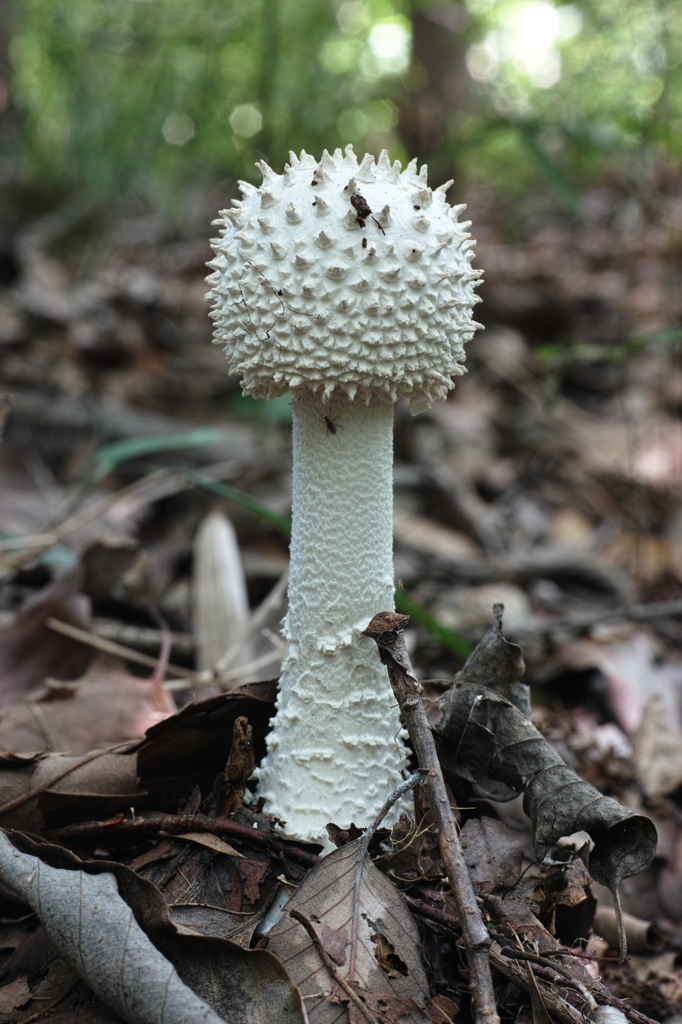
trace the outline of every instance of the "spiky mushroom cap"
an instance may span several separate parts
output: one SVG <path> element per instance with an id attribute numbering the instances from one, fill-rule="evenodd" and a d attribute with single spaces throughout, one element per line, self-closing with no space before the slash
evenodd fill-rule
<path id="1" fill-rule="evenodd" d="M 482 272 L 471 268 L 474 242 L 457 218 L 465 206 L 449 207 L 444 197 L 450 182 L 433 191 L 428 187 L 426 164 L 418 174 L 416 159 L 402 172 L 398 160 L 392 166 L 384 149 L 377 163 L 368 153 L 359 165 L 350 145 L 345 152 L 325 153 L 319 163 L 304 151 L 278 176 L 264 161 L 258 165 L 264 177 L 261 189 L 240 181 L 243 200 L 219 215 L 220 237 L 211 242 L 217 256 L 209 263 L 214 342 L 224 344 L 230 372 L 241 374 L 243 393 L 268 398 L 306 388 L 327 400 L 336 389 L 368 402 L 374 396 L 391 402 L 406 394 L 415 412 L 429 407 L 434 398 L 445 398 L 454 376 L 463 373 L 464 346 L 479 326 L 472 318 L 476 283 Z"/>

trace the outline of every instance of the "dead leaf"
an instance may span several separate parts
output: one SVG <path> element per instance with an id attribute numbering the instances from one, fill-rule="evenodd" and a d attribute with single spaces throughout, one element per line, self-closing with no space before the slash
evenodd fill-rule
<path id="1" fill-rule="evenodd" d="M 153 945 L 134 919 L 132 911 L 119 894 L 114 877 L 110 874 L 92 875 L 53 868 L 31 854 L 21 853 L 4 834 L 0 834 L 0 878 L 26 900 L 39 915 L 47 933 L 64 959 L 106 1004 L 131 1024 L 147 1021 L 169 1022 L 177 1017 L 198 1024 L 219 1024 L 220 1018 L 183 983 L 172 966 Z"/>
<path id="2" fill-rule="evenodd" d="M 260 896 L 260 891 L 259 886 L 270 869 L 270 859 L 256 860 L 243 858 L 239 864 L 239 870 L 244 882 L 244 896 L 252 904 L 256 902 Z"/>
<path id="3" fill-rule="evenodd" d="M 177 836 L 177 838 L 187 840 L 209 848 L 216 852 L 242 858 L 244 856 L 218 837 L 208 833 L 184 833 Z"/>
<path id="4" fill-rule="evenodd" d="M 637 778 L 646 796 L 651 797 L 663 796 L 671 793 L 682 784 L 682 731 L 674 720 L 667 714 L 660 698 L 655 695 L 648 701 L 640 724 L 633 738 L 633 750 Z"/>
<path id="5" fill-rule="evenodd" d="M 98 755 L 84 765 L 80 756 L 49 755 L 28 763 L 14 761 L 0 765 L 0 789 L 5 804 L 15 799 L 23 799 L 36 791 L 36 796 L 0 816 L 2 827 L 20 828 L 38 834 L 53 824 L 63 824 L 65 820 L 82 820 L 88 817 L 106 816 L 128 808 L 135 803 L 141 792 L 137 783 L 136 757 L 133 753 L 126 754 L 94 752 Z"/>
<path id="6" fill-rule="evenodd" d="M 186 799 L 188 779 L 204 792 L 210 792 L 217 775 L 223 772 L 232 743 L 235 720 L 239 717 L 246 717 L 253 728 L 253 751 L 257 764 L 265 754 L 265 740 L 272 715 L 277 681 L 251 684 L 234 691 L 189 704 L 178 713 L 148 730 L 145 740 L 140 745 L 138 756 L 138 768 L 141 784 L 146 789 L 163 788 L 166 793 L 177 793 L 178 799 Z"/>
<path id="7" fill-rule="evenodd" d="M 391 881 L 379 871 L 364 853 L 363 840 L 357 840 L 326 856 L 304 879 L 287 906 L 303 915 L 313 923 L 323 945 L 338 967 L 340 973 L 359 995 L 371 1006 L 378 1001 L 385 1004 L 382 1012 L 390 1014 L 391 1001 L 398 1000 L 404 1024 L 416 1024 L 423 1019 L 429 991 L 420 956 L 420 941 L 416 927 L 403 899 Z M 334 984 L 305 928 L 286 914 L 269 933 L 269 949 L 280 958 L 305 996 L 321 991 L 333 996 Z M 343 1019 L 340 1010 L 327 1000 L 307 1004 L 310 1024 L 330 1024 Z M 347 1004 L 348 996 L 341 991 L 336 998 Z M 324 946 L 325 936 L 331 941 L 330 948 Z M 346 935 L 345 952 L 342 942 Z"/>
<path id="8" fill-rule="evenodd" d="M 88 665 L 91 654 L 84 646 L 49 629 L 44 623 L 47 618 L 55 617 L 72 625 L 83 627 L 87 625 L 89 614 L 89 602 L 85 596 L 77 593 L 78 573 L 73 572 L 29 598 L 20 609 L 13 623 L 0 632 L 0 703 L 7 703 L 23 696 L 35 687 L 41 685 L 47 676 L 62 679 L 70 679 L 81 675 Z"/>
<path id="9" fill-rule="evenodd" d="M 48 1020 L 52 1024 L 121 1024 L 121 1018 L 103 1004 L 59 955 L 40 925 L 36 928 L 34 923 L 34 932 L 30 937 L 3 966 L 4 980 L 10 983 L 28 979 L 29 997 L 19 1008 L 7 1013 L 0 1012 L 0 1024 L 27 1024 L 36 1020 Z"/>
<path id="10" fill-rule="evenodd" d="M 344 966 L 347 957 L 348 935 L 346 929 L 333 928 L 329 924 L 325 924 L 322 929 L 321 934 L 321 939 L 323 946 L 331 958 L 338 966 Z"/>
<path id="11" fill-rule="evenodd" d="M 157 682 L 131 675 L 119 660 L 98 655 L 81 678 L 57 685 L 49 685 L 30 702 L 22 701 L 6 705 L 0 712 L 0 747 L 18 752 L 45 749 L 81 754 L 93 749 L 143 737 L 150 727 L 176 713 L 176 707 L 170 694 Z"/>
<path id="12" fill-rule="evenodd" d="M 502 631 L 502 615 L 505 608 L 501 603 L 492 605 L 495 621 L 488 629 L 456 677 L 457 681 L 475 687 L 489 687 L 516 706 L 527 719 L 531 713 L 529 690 L 522 680 L 525 670 L 522 648 L 506 640 Z"/>
<path id="13" fill-rule="evenodd" d="M 16 980 L 5 986 L 0 989 L 0 1013 L 5 1014 L 25 1005 L 31 998 L 31 993 L 28 984 L 27 979 L 24 977 Z"/>
<path id="14" fill-rule="evenodd" d="M 375 957 L 378 964 L 382 971 L 389 977 L 394 979 L 404 976 L 408 973 L 408 969 L 406 965 L 402 960 L 392 944 L 382 933 L 373 933 L 369 936 L 375 947 Z"/>
<path id="15" fill-rule="evenodd" d="M 222 908 L 231 912 L 242 912 L 244 903 L 243 884 L 236 860 L 194 845 L 174 844 L 174 851 L 171 857 L 148 865 L 139 872 L 157 886 L 168 904 L 197 903 Z"/>
<path id="16" fill-rule="evenodd" d="M 510 836 L 508 831 L 501 821 L 484 816 L 479 819 L 472 818 L 467 821 L 461 833 L 461 848 L 473 883 L 488 884 L 491 889 L 501 885 L 507 888 L 513 887 L 520 877 L 523 858 L 523 852 Z"/>
<path id="17" fill-rule="evenodd" d="M 448 742 L 441 745 L 441 756 L 447 757 L 450 769 L 475 784 L 484 796 L 489 779 L 503 782 L 512 792 L 524 791 L 524 809 L 533 820 L 535 851 L 541 861 L 559 839 L 582 830 L 589 832 L 594 844 L 592 851 L 586 843 L 579 852 L 593 878 L 614 890 L 622 879 L 642 872 L 654 859 L 658 836 L 652 821 L 621 806 L 615 799 L 603 796 L 569 767 L 529 720 L 523 709 L 530 706 L 529 695 L 521 692 L 522 683 L 513 681 L 514 672 L 502 673 L 502 686 L 514 700 L 504 698 L 497 690 L 497 665 L 509 660 L 511 646 L 502 638 L 499 621 L 488 633 L 470 659 L 476 670 L 470 677 L 467 663 L 455 683 L 435 704 L 443 719 L 434 727 Z"/>
<path id="18" fill-rule="evenodd" d="M 396 1024 L 407 1019 L 428 1020 L 427 1014 L 419 1008 L 412 998 L 402 998 L 389 993 L 378 993 L 367 990 L 360 986 L 354 986 L 354 990 L 367 1009 L 374 1014 L 374 1020 Z M 330 1002 L 345 1005 L 348 1011 L 348 1024 L 367 1024 L 367 1019 L 356 1004 L 351 1001 L 346 993 L 337 986 Z"/>
<path id="19" fill-rule="evenodd" d="M 653 694 L 659 696 L 669 720 L 680 725 L 680 694 L 682 690 L 682 663 L 678 660 L 660 661 L 660 642 L 652 632 L 640 627 L 616 625 L 601 628 L 597 636 L 579 639 L 561 648 L 559 654 L 562 664 L 577 668 L 597 668 L 606 680 L 609 707 L 618 723 L 627 734 L 633 734 L 640 725 L 645 707 Z"/>
<path id="20" fill-rule="evenodd" d="M 442 994 L 436 994 L 427 1007 L 428 1012 L 433 1024 L 452 1024 L 453 1019 L 458 1013 L 458 1007 L 449 998 Z"/>
<path id="21" fill-rule="evenodd" d="M 276 684 L 269 682 L 246 685 L 236 693 L 221 695 L 187 705 L 180 713 L 168 717 L 150 728 L 138 747 L 125 754 L 107 754 L 76 770 L 41 794 L 38 800 L 32 800 L 0 818 L 1 825 L 40 834 L 46 827 L 57 827 L 71 821 L 105 818 L 138 803 L 138 798 L 160 793 L 170 805 L 186 799 L 188 791 L 198 784 L 204 792 L 210 792 L 217 775 L 223 772 L 232 741 L 235 719 L 241 715 L 248 717 L 254 728 L 254 750 L 257 760 L 264 755 L 268 723 L 272 715 Z M 36 756 L 34 752 L 22 759 L 14 754 L 0 756 L 0 787 L 4 804 L 44 784 L 80 758 L 57 755 Z"/>
<path id="22" fill-rule="evenodd" d="M 267 950 L 247 950 L 230 940 L 177 932 L 161 895 L 154 885 L 115 862 L 84 862 L 60 847 L 37 843 L 15 832 L 10 839 L 0 832 L 0 878 L 22 888 L 23 897 L 34 903 L 47 931 L 55 929 L 54 944 L 105 1003 L 131 1024 L 166 1024 L 178 1016 L 188 1024 L 195 1019 L 203 1024 L 305 1024 L 300 994 L 279 961 Z"/>
<path id="23" fill-rule="evenodd" d="M 202 935 L 218 938 L 228 938 L 237 943 L 245 949 L 249 948 L 254 932 L 269 910 L 268 904 L 255 913 L 239 913 L 216 907 L 199 904 L 179 904 L 169 906 L 169 912 L 172 920 L 180 930 L 186 930 Z"/>
<path id="24" fill-rule="evenodd" d="M 420 814 L 419 825 L 403 813 L 393 827 L 390 834 L 390 842 L 384 842 L 382 849 L 388 850 L 375 859 L 377 863 L 386 874 L 401 885 L 411 880 L 424 879 L 443 879 L 446 875 L 430 809 Z"/>

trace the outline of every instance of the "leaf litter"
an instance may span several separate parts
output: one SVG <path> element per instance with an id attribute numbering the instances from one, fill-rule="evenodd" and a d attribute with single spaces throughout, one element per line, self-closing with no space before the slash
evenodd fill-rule
<path id="1" fill-rule="evenodd" d="M 615 1002 L 634 1024 L 679 1013 L 682 850 L 678 768 L 680 641 L 679 417 L 682 373 L 675 347 L 658 334 L 675 318 L 676 302 L 655 315 L 630 303 L 629 273 L 643 258 L 659 273 L 655 245 L 635 259 L 617 210 L 641 202 L 612 183 L 587 198 L 591 216 L 570 227 L 534 223 L 512 243 L 475 196 L 481 264 L 489 267 L 483 307 L 487 330 L 469 345 L 468 372 L 451 400 L 413 421 L 398 408 L 396 426 L 396 569 L 405 611 L 411 612 L 410 651 L 425 689 L 425 706 L 436 728 L 447 705 L 461 757 L 453 768 L 452 739 L 438 732 L 441 760 L 472 884 L 492 941 L 490 956 L 499 1010 L 508 1020 L 529 1021 L 539 1014 L 535 988 L 551 1018 L 577 1023 L 595 999 L 601 1011 Z M 97 362 L 112 346 L 92 322 L 92 345 L 74 349 L 80 317 L 68 287 L 41 307 L 61 342 L 50 350 L 26 296 L 38 294 L 27 264 L 15 299 L 22 330 L 0 353 L 3 377 L 12 392 L 0 462 L 0 574 L 0 694 L 5 753 L 0 760 L 0 805 L 16 804 L 0 821 L 76 851 L 84 865 L 124 864 L 157 889 L 178 929 L 231 938 L 246 952 L 269 941 L 262 924 L 285 893 L 299 894 L 323 851 L 283 840 L 250 791 L 248 765 L 261 759 L 275 692 L 276 661 L 238 677 L 239 691 L 225 696 L 220 681 L 195 675 L 198 635 L 193 618 L 192 550 L 200 525 L 217 506 L 229 513 L 237 533 L 251 607 L 258 609 L 286 568 L 289 454 L 288 426 L 257 421 L 224 373 L 197 298 L 203 292 L 201 259 L 169 264 L 173 242 L 105 251 L 102 265 L 87 272 L 94 309 L 136 326 L 140 341 L 134 360 L 121 340 L 116 366 Z M 427 1011 L 435 1022 L 472 1019 L 466 949 L 428 803 L 417 790 L 413 814 L 373 836 L 367 857 L 415 922 L 428 990 Z M 13 1019 L 118 1020 L 49 947 L 27 905 L 3 889 L 0 951 L 7 969 L 27 941 L 43 949 L 41 964 L 4 980 Z M 655 822 L 660 847 L 651 866 L 620 884 L 625 911 L 660 930 L 668 960 L 618 963 L 593 921 L 611 905 L 605 881 L 645 864 L 654 840 L 646 816 Z M 283 611 L 280 599 L 226 656 L 232 666 L 271 654 Z M 386 986 L 410 959 L 389 935 L 369 940 L 388 1013 L 401 1017 Z M 126 669 L 45 625 L 49 618 L 119 641 Z M 149 678 L 165 642 L 157 610 L 172 629 L 172 661 L 191 675 L 164 684 L 165 709 Z M 504 601 L 506 630 L 523 648 L 527 675 L 521 679 L 518 648 L 490 633 L 453 688 L 453 675 L 488 628 L 492 603 Z M 584 296 L 602 271 L 591 264 L 594 237 L 607 258 L 615 289 L 586 310 Z M 345 939 L 311 922 L 331 965 L 340 973 Z M 350 1017 L 361 1012 L 336 981 L 334 1009 Z M 558 835 L 577 825 L 591 834 L 594 847 Z M 360 832 L 337 833 L 341 855 Z M 616 320 L 623 327 L 627 361 L 612 332 Z M 546 770 L 532 782 L 533 758 L 540 751 Z M 364 1007 L 384 1018 L 366 989 Z M 548 801 L 542 776 L 556 783 Z M 22 1008 L 27 983 L 34 999 Z"/>
<path id="2" fill-rule="evenodd" d="M 413 1022 L 423 1019 L 429 988 L 419 952 L 418 930 L 403 899 L 393 883 L 376 868 L 367 854 L 368 839 L 363 836 L 329 854 L 306 877 L 286 905 L 287 913 L 268 934 L 268 948 L 278 955 L 305 996 L 310 997 L 307 1007 L 310 1024 L 330 1024 L 346 1019 L 345 1006 L 351 1013 L 350 1019 L 367 1018 L 353 1001 L 351 993 L 358 997 L 362 1005 L 378 1013 L 381 1020 Z M 332 975 L 321 953 L 322 949 L 338 968 Z M 347 984 L 341 987 L 337 975 Z M 311 940 L 311 932 L 317 936 L 317 941 Z"/>

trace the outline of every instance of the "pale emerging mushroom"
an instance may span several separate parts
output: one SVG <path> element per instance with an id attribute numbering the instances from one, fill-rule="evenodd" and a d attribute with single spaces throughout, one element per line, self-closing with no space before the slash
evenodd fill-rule
<path id="1" fill-rule="evenodd" d="M 367 824 L 397 785 L 405 759 L 396 707 L 375 643 L 360 634 L 375 613 L 393 609 L 392 522 L 392 459 L 393 403 L 407 395 L 413 413 L 427 409 L 434 398 L 444 399 L 463 368 L 464 346 L 478 326 L 471 317 L 479 271 L 471 268 L 474 243 L 457 219 L 463 207 L 450 208 L 445 200 L 446 184 L 433 192 L 427 186 L 426 167 L 391 165 L 384 150 L 377 163 L 367 154 L 359 166 L 350 146 L 317 162 L 304 152 L 278 175 L 262 162 L 263 187 L 240 183 L 244 199 L 222 213 L 209 282 L 216 341 L 224 345 L 230 371 L 240 374 L 244 393 L 269 399 L 290 391 L 293 399 L 293 522 L 288 610 L 284 630 L 288 648 L 281 676 L 278 707 L 258 785 L 267 811 L 285 821 L 287 833 L 305 839 L 320 839 L 330 820 L 342 827 Z"/>

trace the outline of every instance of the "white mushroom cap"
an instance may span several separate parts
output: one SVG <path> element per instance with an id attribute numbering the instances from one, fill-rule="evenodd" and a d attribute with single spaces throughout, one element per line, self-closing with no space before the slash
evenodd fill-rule
<path id="1" fill-rule="evenodd" d="M 359 165 L 350 145 L 345 154 L 325 152 L 319 164 L 303 151 L 299 159 L 292 153 L 282 176 L 262 162 L 263 187 L 239 183 L 244 199 L 220 214 L 221 235 L 211 243 L 216 254 L 208 280 L 217 343 L 224 344 L 230 372 L 241 374 L 244 393 L 267 398 L 306 388 L 328 399 L 336 389 L 368 402 L 374 396 L 387 401 L 409 395 L 413 411 L 422 411 L 453 387 L 452 377 L 463 373 L 464 347 L 479 326 L 472 318 L 476 283 L 482 272 L 471 268 L 474 242 L 457 218 L 464 206 L 450 208 L 444 197 L 450 182 L 433 191 L 427 185 L 426 165 L 417 173 L 416 159 L 402 172 L 398 160 L 391 166 L 385 149 L 376 163 L 368 153 Z"/>

